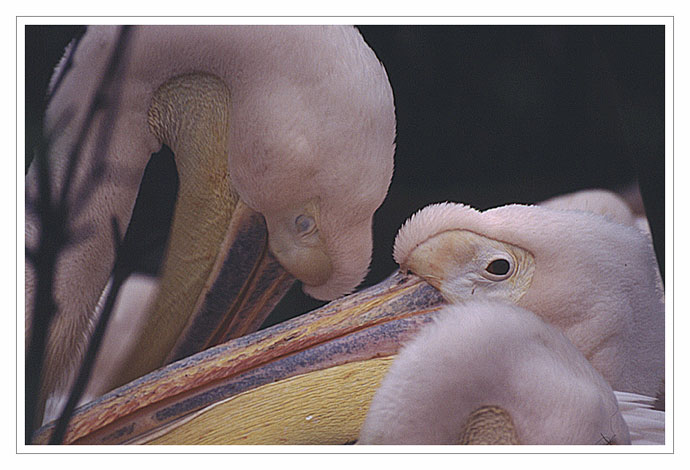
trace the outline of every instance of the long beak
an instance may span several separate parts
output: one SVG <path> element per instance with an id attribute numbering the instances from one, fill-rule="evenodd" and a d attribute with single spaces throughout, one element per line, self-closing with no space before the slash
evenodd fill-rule
<path id="1" fill-rule="evenodd" d="M 226 341 L 243 336 L 258 329 L 295 280 L 280 264 L 268 249 L 267 230 L 263 217 L 239 201 L 235 209 L 230 227 L 222 244 L 214 267 L 185 328 L 165 362 L 170 363 Z"/>
<path id="2" fill-rule="evenodd" d="M 270 328 L 228 342 L 179 361 L 136 380 L 79 409 L 73 416 L 64 443 L 82 444 L 344 444 L 355 440 L 374 393 L 400 346 L 431 319 L 444 302 L 438 291 L 416 276 L 396 273 L 378 285 L 330 303 L 322 308 Z M 49 424 L 36 432 L 35 443 L 46 443 L 54 425 Z"/>
<path id="3" fill-rule="evenodd" d="M 226 232 L 215 257 L 204 256 L 200 263 L 187 263 L 178 259 L 167 262 L 156 300 L 147 315 L 147 322 L 139 332 L 137 341 L 120 369 L 114 376 L 115 380 L 108 390 L 141 376 L 163 365 L 257 330 L 296 279 L 285 271 L 268 249 L 268 234 L 263 216 L 251 210 L 239 200 L 236 204 Z M 197 282 L 179 282 L 189 276 Z M 169 250 L 179 257 L 181 250 Z"/>

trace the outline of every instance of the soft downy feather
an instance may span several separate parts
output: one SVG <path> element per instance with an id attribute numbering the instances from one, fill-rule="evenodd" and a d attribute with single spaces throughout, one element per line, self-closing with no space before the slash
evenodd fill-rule
<path id="1" fill-rule="evenodd" d="M 400 352 L 375 396 L 360 434 L 360 444 L 456 444 L 469 414 L 483 406 L 498 406 L 509 412 L 521 444 L 578 444 L 629 443 L 628 429 L 621 416 L 611 387 L 562 333 L 532 313 L 517 306 L 498 302 L 473 301 L 458 305 L 445 307 L 436 321 L 427 327 Z"/>

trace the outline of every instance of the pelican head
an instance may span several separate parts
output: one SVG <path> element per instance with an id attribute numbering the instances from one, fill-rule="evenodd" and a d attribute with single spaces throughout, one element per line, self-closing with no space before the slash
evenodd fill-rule
<path id="1" fill-rule="evenodd" d="M 657 393 L 663 376 L 664 352 L 664 310 L 663 295 L 658 288 L 655 258 L 648 238 L 636 228 L 620 224 L 593 213 L 533 206 L 511 205 L 481 212 L 461 204 L 446 203 L 428 206 L 411 217 L 400 230 L 395 242 L 394 255 L 401 268 L 421 276 L 440 291 L 448 302 L 461 303 L 477 298 L 498 300 L 515 304 L 533 312 L 562 331 L 616 390 L 653 395 Z"/>
<path id="2" fill-rule="evenodd" d="M 219 33 L 213 49 L 215 55 L 237 58 L 241 65 L 231 63 L 216 74 L 228 77 L 233 115 L 239 116 L 229 128 L 228 169 L 231 182 L 247 205 L 264 216 L 268 227 L 270 249 L 284 268 L 302 282 L 306 293 L 321 300 L 329 300 L 353 290 L 365 277 L 372 251 L 371 228 L 373 213 L 383 201 L 392 176 L 395 124 L 392 92 L 384 68 L 353 27 L 257 28 L 248 27 L 231 32 L 233 41 Z M 207 37 L 198 38 L 200 48 Z M 158 34 L 152 29 L 151 40 Z"/>

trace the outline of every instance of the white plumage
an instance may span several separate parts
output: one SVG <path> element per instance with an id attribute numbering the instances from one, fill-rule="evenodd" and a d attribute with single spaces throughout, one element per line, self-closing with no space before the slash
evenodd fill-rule
<path id="1" fill-rule="evenodd" d="M 664 443 L 664 413 L 650 408 L 656 394 L 663 390 L 664 358 L 664 311 L 663 292 L 649 235 L 637 229 L 638 225 L 623 202 L 610 193 L 594 191 L 556 198 L 539 206 L 512 205 L 481 212 L 463 205 L 447 203 L 428 206 L 410 218 L 399 231 L 393 252 L 402 269 L 418 274 L 440 290 L 453 307 L 447 307 L 436 324 L 427 328 L 401 352 L 376 396 L 362 433 L 362 442 L 415 443 L 454 443 L 469 414 L 478 407 L 495 405 L 507 409 L 513 419 L 521 443 L 602 443 L 592 439 L 597 432 L 604 441 L 627 443 L 627 431 L 619 416 L 626 418 L 633 444 Z M 596 417 L 616 419 L 608 435 Z M 597 407 L 598 399 L 611 404 L 608 410 Z M 549 418 L 560 415 L 561 425 Z M 613 389 L 621 404 L 619 411 Z"/>
<path id="2" fill-rule="evenodd" d="M 625 392 L 614 392 L 618 402 L 619 409 L 629 429 L 631 441 L 632 445 L 665 445 L 665 411 L 659 410 L 654 408 L 656 398 Z"/>
<path id="3" fill-rule="evenodd" d="M 664 359 L 664 310 L 663 293 L 658 286 L 658 271 L 650 239 L 637 228 L 620 224 L 593 213 L 569 210 L 557 210 L 536 206 L 511 205 L 480 212 L 465 205 L 446 203 L 426 207 L 410 218 L 398 232 L 393 255 L 401 267 L 416 273 L 438 288 L 450 302 L 459 302 L 477 295 L 512 302 L 533 312 L 562 331 L 615 389 L 652 396 L 659 392 L 663 375 Z M 489 261 L 500 258 L 509 261 L 512 270 L 504 277 L 492 277 L 486 273 Z"/>
<path id="4" fill-rule="evenodd" d="M 486 406 L 498 406 L 510 414 L 520 444 L 580 444 L 629 443 L 628 429 L 621 416 L 611 387 L 562 333 L 525 309 L 500 302 L 470 301 L 461 305 L 445 307 L 435 323 L 426 328 L 409 344 L 402 349 L 375 396 L 360 435 L 360 444 L 457 444 L 471 412 Z"/>
<path id="5" fill-rule="evenodd" d="M 554 197 L 539 203 L 538 205 L 546 208 L 564 210 L 572 210 L 600 215 L 612 221 L 623 225 L 634 226 L 636 222 L 636 218 L 627 203 L 618 195 L 610 191 L 599 189 L 585 190 Z"/>

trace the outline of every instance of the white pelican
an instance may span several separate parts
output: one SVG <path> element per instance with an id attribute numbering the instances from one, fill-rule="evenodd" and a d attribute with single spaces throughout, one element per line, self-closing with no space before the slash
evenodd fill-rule
<path id="1" fill-rule="evenodd" d="M 157 26 L 135 27 L 122 54 L 121 78 L 94 98 L 115 48 L 120 28 L 113 26 L 90 27 L 72 54 L 73 65 L 63 58 L 55 77 L 65 71 L 64 80 L 53 79 L 54 94 L 46 112 L 52 191 L 66 190 L 69 208 L 66 232 L 82 237 L 62 251 L 56 268 L 54 293 L 57 309 L 48 339 L 41 390 L 42 402 L 52 393 L 64 391 L 89 339 L 97 304 L 114 266 L 111 220 L 127 228 L 142 174 L 151 154 L 166 144 L 174 152 L 180 183 L 172 230 L 158 295 L 133 348 L 104 391 L 142 375 L 169 361 L 256 329 L 295 277 L 303 282 L 305 292 L 319 299 L 331 299 L 352 290 L 364 277 L 371 256 L 371 217 L 385 196 L 392 175 L 395 126 L 393 95 L 384 69 L 356 29 L 348 26 Z M 34 164 L 27 174 L 26 248 L 36 254 L 42 229 L 36 205 L 39 174 Z M 37 273 L 28 262 L 26 272 L 26 332 L 29 339 Z M 63 187 L 74 147 L 81 155 L 70 185 Z M 98 148 L 107 139 L 109 147 Z"/>
<path id="2" fill-rule="evenodd" d="M 359 444 L 630 444 L 630 437 L 611 387 L 562 333 L 532 313 L 515 305 L 494 301 L 470 300 L 462 304 L 444 307 L 434 322 L 423 329 L 414 340 L 402 349 L 375 395 L 360 434 Z"/>
<path id="3" fill-rule="evenodd" d="M 657 282 L 658 276 L 654 254 L 648 237 L 634 227 L 619 224 L 597 214 L 581 211 L 559 210 L 536 206 L 509 205 L 481 212 L 460 204 L 445 203 L 428 206 L 411 217 L 398 232 L 393 254 L 403 269 L 412 271 L 440 290 L 448 302 L 459 303 L 472 298 L 484 298 L 513 303 L 535 313 L 548 323 L 559 328 L 616 390 L 654 396 L 660 391 L 664 370 L 664 301 Z"/>
<path id="4" fill-rule="evenodd" d="M 461 204 L 432 205 L 417 213 L 401 229 L 396 240 L 395 257 L 402 267 L 420 275 L 437 287 L 448 301 L 457 305 L 434 327 L 430 327 L 399 355 L 373 404 L 362 432 L 363 443 L 454 443 L 472 411 L 491 404 L 506 409 L 516 427 L 522 426 L 515 439 L 522 443 L 594 443 L 591 436 L 559 435 L 539 412 L 579 420 L 583 406 L 572 406 L 564 394 L 542 386 L 546 381 L 532 364 L 539 379 L 532 382 L 531 374 L 522 374 L 522 383 L 514 383 L 524 370 L 522 350 L 545 344 L 533 332 L 556 326 L 579 348 L 567 354 L 550 344 L 551 354 L 561 355 L 561 365 L 545 369 L 550 380 L 573 389 L 585 400 L 594 396 L 576 387 L 569 364 L 584 355 L 616 391 L 634 443 L 664 443 L 664 412 L 651 409 L 652 397 L 663 391 L 663 295 L 648 235 L 636 229 L 636 222 L 618 198 L 603 192 L 586 192 L 551 200 L 539 207 L 510 205 L 481 213 Z M 549 324 L 538 325 L 527 310 L 520 313 L 519 305 L 530 308 Z M 537 410 L 533 405 L 549 402 L 549 410 Z M 545 431 L 555 437 L 555 441 L 538 434 Z M 475 304 L 480 299 L 491 299 L 495 303 Z M 586 382 L 591 386 L 598 381 L 588 376 Z M 603 394 L 613 398 L 610 387 Z M 498 363 L 506 366 L 497 374 Z M 578 428 L 567 424 L 566 429 L 572 431 Z M 453 400 L 439 398 L 452 394 Z M 499 306 L 508 302 L 508 311 Z M 520 386 L 522 395 L 513 388 Z"/>

